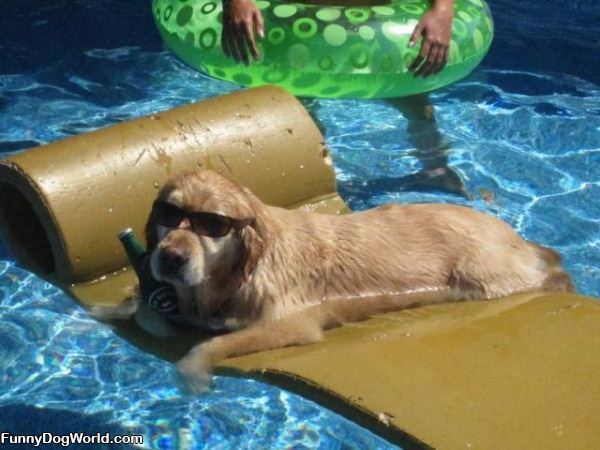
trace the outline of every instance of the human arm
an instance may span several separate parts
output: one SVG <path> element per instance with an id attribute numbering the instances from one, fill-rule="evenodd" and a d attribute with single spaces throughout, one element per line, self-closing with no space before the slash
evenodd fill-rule
<path id="1" fill-rule="evenodd" d="M 250 60 L 250 55 L 256 60 L 261 56 L 256 43 L 255 32 L 260 38 L 264 38 L 264 27 L 262 15 L 259 9 L 253 0 L 223 0 L 223 26 L 221 40 L 222 49 L 226 56 L 230 57 L 239 63 L 249 64 Z"/>
<path id="2" fill-rule="evenodd" d="M 416 76 L 426 77 L 439 72 L 446 64 L 451 37 L 453 13 L 454 13 L 454 0 L 432 0 L 432 5 L 429 11 L 424 14 L 412 33 L 409 43 L 410 47 L 414 46 L 421 37 L 422 39 L 421 48 L 419 54 L 408 69 Z"/>

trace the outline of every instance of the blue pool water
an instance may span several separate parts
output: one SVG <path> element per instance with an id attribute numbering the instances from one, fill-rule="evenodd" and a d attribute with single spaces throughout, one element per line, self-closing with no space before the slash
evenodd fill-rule
<path id="1" fill-rule="evenodd" d="M 537 2 L 491 1 L 498 34 L 485 63 L 466 80 L 432 94 L 441 138 L 439 143 L 421 130 L 415 137 L 427 147 L 447 148 L 449 166 L 463 181 L 468 197 L 416 186 L 410 176 L 428 164 L 439 164 L 441 151 L 415 151 L 406 120 L 389 101 L 312 101 L 307 104 L 325 127 L 326 140 L 334 155 L 340 190 L 353 209 L 362 209 L 389 201 L 446 201 L 467 204 L 500 216 L 516 227 L 523 236 L 559 250 L 581 293 L 600 296 L 600 23 L 600 3 L 585 0 Z M 174 387 L 172 365 L 139 351 L 87 316 L 86 312 L 57 289 L 14 265 L 6 251 L 0 246 L 0 424 L 12 432 L 77 431 L 144 434 L 147 448 L 340 448 L 388 448 L 392 445 L 341 417 L 299 397 L 258 382 L 217 376 L 213 391 L 200 397 L 186 397 Z M 163 48 L 154 29 L 147 1 L 22 0 L 5 4 L 0 19 L 0 154 L 6 154 L 192 101 L 235 90 L 235 86 L 206 78 L 183 65 Z"/>

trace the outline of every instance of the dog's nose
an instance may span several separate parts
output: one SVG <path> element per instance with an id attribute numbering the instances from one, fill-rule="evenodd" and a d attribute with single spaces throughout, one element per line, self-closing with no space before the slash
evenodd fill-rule
<path id="1" fill-rule="evenodd" d="M 166 247 L 161 249 L 159 255 L 160 271 L 165 274 L 174 274 L 179 271 L 182 266 L 188 261 L 188 256 L 187 252 L 183 249 L 175 247 Z"/>

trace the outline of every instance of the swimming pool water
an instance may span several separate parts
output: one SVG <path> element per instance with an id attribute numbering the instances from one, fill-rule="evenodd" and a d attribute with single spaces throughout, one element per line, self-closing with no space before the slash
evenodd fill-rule
<path id="1" fill-rule="evenodd" d="M 448 149 L 448 165 L 462 178 L 468 196 L 417 188 L 409 177 L 440 152 L 416 153 L 407 132 L 407 122 L 392 103 L 383 101 L 310 101 L 306 103 L 322 124 L 335 160 L 340 191 L 355 210 L 387 202 L 444 201 L 467 204 L 503 217 L 525 237 L 559 250 L 581 293 L 600 296 L 600 74 L 600 5 L 590 1 L 528 3 L 506 0 L 491 2 L 497 29 L 497 37 L 485 62 L 470 78 L 432 94 L 442 143 L 436 147 Z M 389 448 L 391 444 L 309 401 L 259 382 L 216 376 L 214 390 L 200 397 L 187 397 L 175 388 L 172 365 L 139 351 L 87 316 L 84 310 L 57 289 L 14 265 L 0 246 L 0 423 L 14 431 L 71 431 L 143 433 L 151 448 Z M 235 90 L 235 86 L 198 75 L 164 50 L 153 27 L 148 2 L 137 0 L 124 4 L 115 0 L 77 1 L 23 0 L 9 3 L 0 19 L 0 153 L 6 154 L 191 101 Z"/>

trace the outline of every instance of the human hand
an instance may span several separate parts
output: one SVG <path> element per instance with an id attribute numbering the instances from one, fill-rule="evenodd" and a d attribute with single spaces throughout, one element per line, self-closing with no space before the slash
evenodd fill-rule
<path id="1" fill-rule="evenodd" d="M 260 11 L 253 0 L 223 0 L 223 26 L 221 40 L 222 48 L 226 56 L 233 58 L 236 62 L 248 65 L 250 61 L 250 53 L 256 61 L 260 56 L 254 33 L 256 32 L 260 38 L 264 38 L 264 27 L 262 15 Z"/>
<path id="2" fill-rule="evenodd" d="M 412 33 L 409 43 L 409 47 L 414 46 L 421 37 L 422 39 L 421 48 L 419 54 L 408 68 L 416 76 L 426 77 L 433 74 L 439 73 L 446 64 L 451 36 L 452 21 L 453 15 L 453 6 L 435 7 L 434 7 L 424 14 Z"/>

